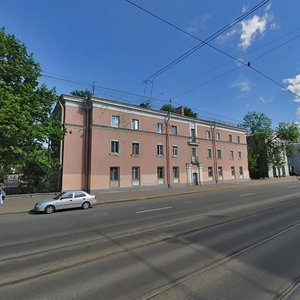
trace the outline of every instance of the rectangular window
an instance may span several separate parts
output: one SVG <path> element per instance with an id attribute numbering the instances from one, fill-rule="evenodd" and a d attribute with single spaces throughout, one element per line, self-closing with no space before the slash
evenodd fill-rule
<path id="1" fill-rule="evenodd" d="M 179 167 L 173 167 L 173 178 L 179 179 Z"/>
<path id="2" fill-rule="evenodd" d="M 191 131 L 191 137 L 194 138 L 196 137 L 196 133 L 194 128 L 192 128 Z"/>
<path id="3" fill-rule="evenodd" d="M 232 177 L 235 177 L 235 167 L 233 166 L 231 166 L 231 173 Z"/>
<path id="4" fill-rule="evenodd" d="M 240 143 L 240 136 L 237 136 L 237 143 Z"/>
<path id="5" fill-rule="evenodd" d="M 243 167 L 241 166 L 240 165 L 239 170 L 240 176 L 243 176 Z"/>
<path id="6" fill-rule="evenodd" d="M 213 177 L 213 167 L 208 167 L 208 177 L 211 178 Z"/>
<path id="7" fill-rule="evenodd" d="M 242 152 L 240 151 L 238 151 L 238 158 L 241 159 L 242 159 Z"/>
<path id="8" fill-rule="evenodd" d="M 197 152 L 195 147 L 194 147 L 191 149 L 192 153 L 192 157 L 196 157 L 197 156 Z"/>
<path id="9" fill-rule="evenodd" d="M 139 155 L 140 153 L 139 147 L 139 143 L 137 142 L 133 142 L 132 145 L 132 155 Z"/>
<path id="10" fill-rule="evenodd" d="M 139 130 L 139 120 L 137 119 L 132 119 L 132 129 L 135 130 Z"/>
<path id="11" fill-rule="evenodd" d="M 157 155 L 159 156 L 163 156 L 164 154 L 163 145 L 162 144 L 158 144 L 157 147 Z"/>
<path id="12" fill-rule="evenodd" d="M 178 126 L 173 126 L 175 125 L 171 126 L 171 134 L 176 135 L 178 134 L 177 127 Z"/>
<path id="13" fill-rule="evenodd" d="M 221 149 L 218 149 L 217 152 L 217 158 L 220 159 L 222 158 L 222 153 Z"/>
<path id="14" fill-rule="evenodd" d="M 231 150 L 230 153 L 230 159 L 234 159 L 234 151 Z"/>
<path id="15" fill-rule="evenodd" d="M 163 124 L 161 123 L 157 123 L 156 126 L 156 132 L 159 133 L 163 133 Z"/>
<path id="16" fill-rule="evenodd" d="M 223 177 L 223 168 L 222 167 L 218 167 L 218 175 L 219 177 Z"/>
<path id="17" fill-rule="evenodd" d="M 229 135 L 228 137 L 228 141 L 232 143 L 232 135 Z"/>
<path id="18" fill-rule="evenodd" d="M 212 151 L 209 147 L 207 150 L 207 158 L 211 159 L 212 157 Z"/>
<path id="19" fill-rule="evenodd" d="M 216 134 L 216 140 L 219 141 L 221 140 L 221 136 L 219 132 L 217 133 Z"/>
<path id="20" fill-rule="evenodd" d="M 120 170 L 119 172 L 120 168 L 118 167 L 111 167 L 110 170 L 110 180 L 113 181 L 119 181 L 119 180 L 120 176 L 119 178 Z"/>
<path id="21" fill-rule="evenodd" d="M 120 117 L 118 116 L 113 115 L 111 119 L 111 126 L 114 127 L 120 127 Z"/>
<path id="22" fill-rule="evenodd" d="M 114 154 L 119 154 L 119 141 L 117 141 L 113 140 L 112 142 L 111 140 L 111 153 Z"/>
<path id="23" fill-rule="evenodd" d="M 164 179 L 164 167 L 158 167 L 157 170 L 157 175 L 158 179 Z"/>
<path id="24" fill-rule="evenodd" d="M 140 180 L 140 167 L 132 167 L 132 180 Z"/>
<path id="25" fill-rule="evenodd" d="M 178 156 L 178 146 L 172 146 L 172 156 Z"/>
<path id="26" fill-rule="evenodd" d="M 209 139 L 210 141 L 211 137 L 211 132 L 210 131 L 206 131 L 206 139 Z"/>

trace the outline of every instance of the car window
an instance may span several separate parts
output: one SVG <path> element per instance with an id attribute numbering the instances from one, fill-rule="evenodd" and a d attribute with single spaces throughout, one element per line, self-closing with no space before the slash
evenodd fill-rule
<path id="1" fill-rule="evenodd" d="M 85 193 L 81 192 L 76 192 L 74 196 L 75 198 L 84 197 L 86 196 Z"/>
<path id="2" fill-rule="evenodd" d="M 60 198 L 63 199 L 73 198 L 73 193 L 72 193 L 68 192 L 70 193 L 66 193 Z"/>
<path id="3" fill-rule="evenodd" d="M 61 198 L 61 196 L 62 198 L 65 193 L 66 192 L 64 192 L 63 192 L 59 194 L 52 198 L 56 200 L 57 200 Z"/>

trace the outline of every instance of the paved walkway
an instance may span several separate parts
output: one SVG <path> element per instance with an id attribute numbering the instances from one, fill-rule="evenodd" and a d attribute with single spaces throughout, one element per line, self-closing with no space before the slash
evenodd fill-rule
<path id="1" fill-rule="evenodd" d="M 216 190 L 231 189 L 236 189 L 245 186 L 253 186 L 263 184 L 275 184 L 279 182 L 285 182 L 289 181 L 300 184 L 299 180 L 294 177 L 289 177 L 285 178 L 280 178 L 260 180 L 255 180 L 239 183 L 208 184 L 207 185 L 186 187 L 174 188 L 136 190 L 112 192 L 96 193 L 97 205 L 108 203 L 116 202 L 131 201 L 144 200 L 159 197 L 163 197 L 175 195 L 207 192 Z M 27 194 L 25 195 L 8 195 L 5 200 L 4 205 L 0 207 L 0 214 L 7 214 L 28 212 L 33 209 L 36 202 L 45 199 L 52 198 L 53 194 L 33 194 L 31 195 Z"/>

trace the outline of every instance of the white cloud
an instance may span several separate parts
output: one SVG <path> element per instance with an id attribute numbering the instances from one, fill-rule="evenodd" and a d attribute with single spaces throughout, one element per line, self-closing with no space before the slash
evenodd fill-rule
<path id="1" fill-rule="evenodd" d="M 288 84 L 287 89 L 288 90 L 296 94 L 298 97 L 297 96 L 294 100 L 294 102 L 300 102 L 300 74 L 299 74 L 294 77 L 296 78 L 292 78 L 284 79 L 283 82 Z"/>
<path id="2" fill-rule="evenodd" d="M 252 82 L 245 77 L 240 77 L 235 81 L 231 83 L 229 87 L 232 88 L 238 88 L 240 91 L 245 92 L 249 92 L 251 91 L 253 86 Z"/>
<path id="3" fill-rule="evenodd" d="M 300 108 L 299 106 L 296 110 L 296 115 L 299 120 L 300 118 Z"/>
<path id="4" fill-rule="evenodd" d="M 266 13 L 265 15 L 261 17 L 257 15 L 255 15 L 251 18 L 247 20 L 241 22 L 241 24 L 242 28 L 240 37 L 241 41 L 239 45 L 241 47 L 244 49 L 248 48 L 252 43 L 256 36 L 265 32 L 267 26 L 268 16 Z"/>
<path id="5" fill-rule="evenodd" d="M 263 97 L 259 97 L 259 99 L 261 102 L 266 104 L 267 103 L 271 103 L 273 101 L 273 97 L 267 98 Z"/>
<path id="6" fill-rule="evenodd" d="M 206 15 L 201 16 L 198 20 L 194 20 L 189 23 L 190 24 L 183 29 L 191 34 L 195 34 L 198 33 L 200 29 L 204 28 L 209 20 L 211 19 L 211 15 L 206 14 Z"/>
<path id="7" fill-rule="evenodd" d="M 242 7 L 242 12 L 243 14 L 247 12 L 249 9 L 249 8 L 245 3 Z"/>

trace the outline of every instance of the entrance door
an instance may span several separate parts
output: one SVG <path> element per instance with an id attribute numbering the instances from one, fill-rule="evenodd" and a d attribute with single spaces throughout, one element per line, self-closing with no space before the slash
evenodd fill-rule
<path id="1" fill-rule="evenodd" d="M 193 173 L 193 185 L 198 185 L 198 174 L 197 173 Z"/>

